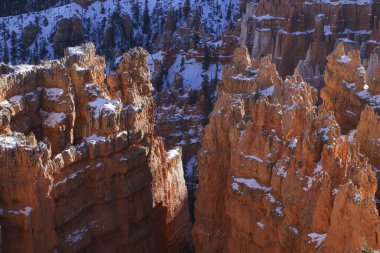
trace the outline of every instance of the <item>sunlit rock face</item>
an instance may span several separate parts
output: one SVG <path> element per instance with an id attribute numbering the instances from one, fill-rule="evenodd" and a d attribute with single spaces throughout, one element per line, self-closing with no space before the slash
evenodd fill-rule
<path id="1" fill-rule="evenodd" d="M 344 133 L 357 128 L 361 113 L 366 105 L 373 107 L 375 111 L 379 111 L 380 101 L 380 96 L 376 90 L 378 86 L 374 72 L 370 73 L 372 77 L 370 82 L 366 83 L 366 72 L 361 63 L 361 59 L 358 50 L 350 50 L 346 53 L 343 44 L 338 44 L 335 50 L 327 58 L 328 62 L 326 68 L 324 80 L 326 85 L 321 91 L 321 96 L 323 100 L 323 108 L 333 111 L 337 120 Z"/>
<path id="2" fill-rule="evenodd" d="M 283 82 L 275 71 L 267 76 L 267 81 L 255 82 L 262 71 L 270 69 L 270 61 L 264 58 L 256 65 L 251 63 L 244 47 L 236 51 L 236 57 L 241 58 L 225 70 L 218 100 L 212 113 L 202 141 L 202 147 L 198 155 L 199 185 L 197 195 L 193 233 L 196 252 L 361 252 L 363 247 L 379 248 L 379 218 L 375 200 L 377 185 L 376 175 L 372 169 L 375 159 L 369 150 L 367 155 L 362 153 L 361 146 L 365 139 L 361 140 L 351 135 L 341 135 L 341 128 L 333 110 L 317 107 L 317 90 L 303 80 L 297 71 Z M 226 75 L 231 69 L 240 70 L 239 80 L 234 81 Z M 377 117 L 370 111 L 364 113 L 363 120 Z M 336 52 L 328 57 L 330 62 L 335 56 Z"/>
<path id="3" fill-rule="evenodd" d="M 41 65 L 1 66 L 0 89 L 0 135 L 1 165 L 0 218 L 3 252 L 10 252 L 180 252 L 191 247 L 191 226 L 187 204 L 187 195 L 181 159 L 181 150 L 177 149 L 166 152 L 161 139 L 153 137 L 154 122 L 153 109 L 155 104 L 152 95 L 153 88 L 149 80 L 150 73 L 146 62 L 147 52 L 140 48 L 134 48 L 124 55 L 117 72 L 108 76 L 104 75 L 105 63 L 103 58 L 95 55 L 94 44 L 86 44 L 79 47 L 66 48 L 64 59 L 46 62 Z"/>

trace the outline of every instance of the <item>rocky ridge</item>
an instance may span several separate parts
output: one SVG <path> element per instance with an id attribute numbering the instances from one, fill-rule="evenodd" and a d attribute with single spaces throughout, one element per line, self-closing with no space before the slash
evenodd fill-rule
<path id="1" fill-rule="evenodd" d="M 191 247 L 190 222 L 187 204 L 187 192 L 184 180 L 180 148 L 166 152 L 162 140 L 153 136 L 154 122 L 153 108 L 155 104 L 152 95 L 153 88 L 149 80 L 149 69 L 146 63 L 147 52 L 140 48 L 132 49 L 124 55 L 116 73 L 104 75 L 105 61 L 103 57 L 96 56 L 94 44 L 86 44 L 82 46 L 66 49 L 64 59 L 46 62 L 38 66 L 26 65 L 13 66 L 1 65 L 0 72 L 1 101 L 0 105 L 1 121 L 0 147 L 1 151 L 1 189 L 0 193 L 2 244 L 3 252 L 81 252 L 85 251 L 98 252 L 117 252 L 121 251 L 136 252 L 179 252 Z"/>

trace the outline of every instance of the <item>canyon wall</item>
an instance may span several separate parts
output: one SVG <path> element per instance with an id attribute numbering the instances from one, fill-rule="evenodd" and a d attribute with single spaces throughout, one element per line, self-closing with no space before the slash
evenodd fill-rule
<path id="1" fill-rule="evenodd" d="M 105 59 L 95 55 L 94 44 L 86 44 L 79 47 L 67 48 L 63 59 L 45 62 L 38 66 L 26 65 L 11 66 L 0 64 L 0 149 L 1 179 L 0 202 L 1 246 L 3 252 L 100 252 L 184 252 L 191 248 L 191 223 L 189 217 L 186 188 L 181 159 L 181 149 L 176 149 L 166 152 L 161 138 L 153 136 L 154 122 L 153 109 L 155 105 L 152 95 L 153 88 L 149 80 L 149 70 L 146 62 L 147 52 L 140 48 L 135 48 L 124 54 L 117 71 L 108 76 L 104 75 Z"/>
<path id="2" fill-rule="evenodd" d="M 347 48 L 360 49 L 361 59 L 369 59 L 370 55 L 379 44 L 379 1 L 315 1 L 293 0 L 271 0 L 248 3 L 242 22 L 241 42 L 246 44 L 254 58 L 268 54 L 273 54 L 273 60 L 277 65 L 280 76 L 285 77 L 292 74 L 296 66 L 305 80 L 319 89 L 323 86 L 323 75 L 326 62 L 326 56 L 333 51 L 337 42 L 344 42 Z"/>
<path id="3" fill-rule="evenodd" d="M 380 249 L 380 223 L 375 197 L 377 189 L 376 167 L 379 160 L 377 151 L 379 117 L 369 103 L 359 119 L 348 130 L 358 127 L 357 134 L 351 132 L 347 135 L 342 135 L 339 117 L 339 105 L 337 100 L 330 100 L 323 106 L 317 107 L 317 90 L 303 80 L 298 71 L 282 82 L 269 56 L 258 60 L 251 60 L 246 46 L 236 49 L 233 64 L 225 68 L 217 102 L 210 116 L 210 122 L 206 128 L 198 158 L 199 184 L 195 206 L 195 222 L 193 233 L 196 252 L 361 252 L 363 248 Z M 355 60 L 359 53 L 355 51 L 345 54 L 341 44 L 328 59 L 331 73 L 327 73 L 325 81 L 346 90 L 342 79 L 332 79 L 331 75 L 345 75 L 353 80 L 363 80 L 363 68 Z M 358 82 L 358 91 L 369 89 Z M 326 91 L 334 85 L 327 84 Z M 351 63 L 344 60 L 351 56 Z"/>

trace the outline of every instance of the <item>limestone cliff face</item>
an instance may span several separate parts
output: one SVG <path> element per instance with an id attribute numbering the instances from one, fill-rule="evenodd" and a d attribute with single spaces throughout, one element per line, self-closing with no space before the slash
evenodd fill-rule
<path id="1" fill-rule="evenodd" d="M 147 53 L 141 48 L 132 49 L 124 55 L 117 72 L 106 77 L 104 73 L 105 63 L 103 58 L 95 55 L 94 45 L 87 44 L 80 47 L 66 49 L 64 59 L 44 63 L 38 66 L 24 65 L 12 67 L 3 65 L 0 80 L 0 135 L 1 165 L 0 218 L 3 252 L 85 252 L 180 252 L 190 247 L 191 243 L 189 212 L 187 206 L 187 194 L 181 160 L 181 150 L 164 151 L 162 139 L 153 137 L 154 125 L 152 87 L 146 62 Z"/>
<path id="2" fill-rule="evenodd" d="M 377 189 L 377 180 L 372 168 L 372 160 L 361 152 L 361 142 L 351 136 L 341 136 L 341 129 L 333 111 L 316 107 L 317 91 L 310 85 L 305 83 L 297 71 L 294 75 L 283 81 L 279 78 L 277 72 L 272 72 L 270 80 L 258 82 L 263 86 L 240 85 L 241 80 L 223 79 L 218 100 L 212 113 L 202 141 L 202 147 L 198 155 L 199 187 L 197 194 L 193 235 L 197 252 L 361 252 L 362 247 L 379 248 L 379 218 L 374 196 Z M 226 70 L 225 74 L 231 69 L 242 73 L 239 79 L 245 79 L 247 69 L 253 68 L 252 73 L 258 73 L 271 68 L 264 57 L 254 68 L 248 60 L 236 62 Z M 247 91 L 227 88 L 234 87 L 247 87 Z M 251 74 L 250 84 L 260 75 Z M 241 55 L 246 50 L 240 49 L 236 52 Z"/>

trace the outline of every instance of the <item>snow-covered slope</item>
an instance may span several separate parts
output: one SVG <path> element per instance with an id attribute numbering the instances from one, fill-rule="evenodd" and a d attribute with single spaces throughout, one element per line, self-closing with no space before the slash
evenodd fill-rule
<path id="1" fill-rule="evenodd" d="M 60 56 L 64 52 L 55 52 L 53 46 L 52 39 L 57 29 L 57 25 L 61 20 L 77 18 L 82 21 L 85 41 L 93 41 L 101 54 L 110 48 L 104 48 L 104 38 L 108 27 L 115 27 L 113 33 L 112 53 L 138 45 L 151 48 L 154 39 L 164 31 L 161 27 L 165 27 L 167 15 L 170 9 L 175 13 L 176 27 L 186 26 L 186 20 L 183 6 L 190 5 L 192 13 L 200 13 L 202 26 L 216 38 L 223 32 L 225 26 L 229 24 L 237 12 L 239 3 L 231 0 L 153 0 L 147 1 L 150 19 L 150 27 L 149 32 L 143 32 L 145 0 L 107 0 L 103 2 L 97 1 L 85 8 L 75 3 L 69 4 L 40 11 L 5 17 L 0 18 L 0 60 L 9 61 L 16 63 L 27 62 L 34 58 L 42 58 L 51 59 Z M 121 22 L 120 27 L 124 28 L 127 25 L 115 17 L 127 16 L 132 20 L 132 38 L 127 38 L 119 32 L 115 23 Z M 25 48 L 23 33 L 26 27 L 33 25 L 40 28 L 32 44 Z"/>

